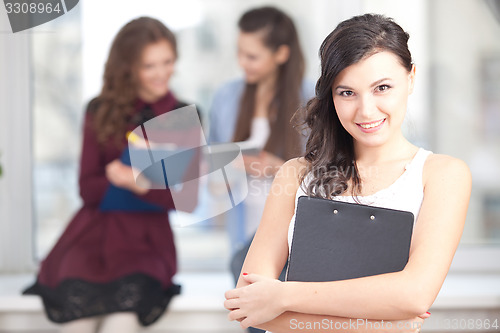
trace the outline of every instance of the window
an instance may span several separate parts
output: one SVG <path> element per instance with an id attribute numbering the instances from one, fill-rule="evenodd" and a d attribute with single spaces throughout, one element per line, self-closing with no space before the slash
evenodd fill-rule
<path id="1" fill-rule="evenodd" d="M 412 1 L 403 3 L 396 1 L 375 2 L 369 1 L 350 2 L 348 7 L 344 1 L 317 0 L 312 2 L 275 0 L 271 3 L 283 9 L 295 19 L 307 63 L 306 76 L 313 81 L 317 78 L 319 66 L 317 52 L 324 37 L 342 20 L 362 12 L 386 13 L 410 32 L 410 48 L 417 66 L 417 85 L 410 101 L 405 131 L 412 142 L 438 153 L 450 154 L 467 161 L 473 173 L 473 191 L 465 231 L 454 265 L 456 270 L 500 270 L 499 266 L 492 266 L 493 258 L 500 253 L 500 136 L 500 101 L 497 93 L 500 89 L 500 28 L 498 9 L 485 1 L 473 2 L 462 0 Z M 107 2 L 82 2 L 65 16 L 32 30 L 33 101 L 34 205 L 37 259 L 44 257 L 80 204 L 77 185 L 82 116 L 86 102 L 99 92 L 104 64 L 112 38 L 125 22 L 140 15 L 150 15 L 163 21 L 177 34 L 179 46 L 179 57 L 171 87 L 181 99 L 196 103 L 206 120 L 213 92 L 224 82 L 241 75 L 236 58 L 237 19 L 247 9 L 262 4 L 257 1 L 238 2 L 227 0 L 214 2 L 201 0 L 184 3 L 169 0 L 141 2 L 124 6 L 119 12 Z M 229 250 L 225 220 L 218 218 L 209 222 L 175 229 L 181 271 L 227 270 Z M 106 26 L 92 24 L 106 21 Z M 54 32 L 42 34 L 38 31 Z"/>
<path id="2" fill-rule="evenodd" d="M 493 259 L 492 253 L 500 254 L 500 172 L 500 140 L 498 124 L 500 124 L 500 101 L 498 93 L 500 89 L 500 41 L 497 37 L 500 33 L 500 9 L 497 2 L 483 1 L 474 4 L 467 1 L 451 1 L 442 0 L 429 2 L 430 23 L 434 33 L 430 35 L 431 77 L 432 95 L 432 103 L 430 124 L 433 132 L 433 144 L 438 151 L 442 151 L 465 160 L 471 169 L 473 180 L 473 188 L 468 215 L 461 246 L 458 251 L 454 265 L 457 269 L 464 269 L 473 263 L 464 258 L 471 258 L 471 253 L 483 253 L 474 259 L 478 270 L 500 270 L 500 263 Z M 460 38 L 449 38 L 453 35 Z"/>
<path id="3" fill-rule="evenodd" d="M 155 17 L 161 20 L 175 32 L 178 40 L 179 56 L 171 86 L 173 90 L 180 99 L 195 103 L 206 119 L 213 94 L 223 82 L 241 76 L 236 57 L 237 20 L 246 9 L 262 5 L 257 0 L 243 3 L 231 1 L 209 2 L 199 0 L 186 3 L 175 1 L 151 1 L 127 4 L 120 9 L 120 15 L 109 15 L 117 10 L 111 2 L 82 2 L 68 14 L 44 27 L 58 32 L 44 36 L 35 35 L 33 39 L 34 85 L 34 148 L 35 160 L 34 165 L 36 236 L 36 255 L 39 260 L 46 255 L 80 205 L 77 183 L 82 120 L 85 104 L 100 91 L 105 61 L 113 38 L 121 26 L 133 18 L 143 15 Z M 185 227 L 174 227 L 181 271 L 227 270 L 231 250 L 226 229 L 228 224 L 223 215 L 206 222 Z M 309 62 L 307 76 L 312 80 L 316 79 L 318 67 L 317 50 L 324 37 L 334 26 L 336 22 L 359 12 L 359 7 L 355 6 L 340 10 L 342 2 L 316 1 L 315 11 L 336 13 L 334 21 L 331 14 L 320 19 L 312 16 L 305 18 L 300 14 L 310 6 L 302 1 L 277 1 L 276 5 L 289 13 L 295 20 L 306 57 Z M 54 48 L 59 56 L 53 58 Z M 94 24 L 106 21 L 106 25 Z"/>
<path id="4" fill-rule="evenodd" d="M 495 259 L 500 253 L 499 225 L 500 159 L 498 128 L 500 113 L 498 94 L 500 90 L 500 41 L 497 37 L 500 32 L 499 10 L 497 2 L 489 1 L 470 2 L 464 1 L 437 0 L 433 1 L 413 1 L 404 3 L 395 1 L 377 2 L 365 2 L 364 11 L 382 13 L 392 17 L 410 33 L 409 45 L 417 68 L 416 87 L 408 105 L 407 133 L 411 141 L 422 144 L 436 153 L 447 154 L 464 160 L 472 170 L 473 188 L 463 236 L 452 266 L 452 271 L 500 271 L 500 263 Z"/>

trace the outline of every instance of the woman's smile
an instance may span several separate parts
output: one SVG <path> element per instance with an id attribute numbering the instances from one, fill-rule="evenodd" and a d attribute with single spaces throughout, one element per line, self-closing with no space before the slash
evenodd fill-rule
<path id="1" fill-rule="evenodd" d="M 371 133 L 377 131 L 382 127 L 385 122 L 386 118 L 383 118 L 383 119 L 371 122 L 357 123 L 356 124 L 363 132 L 367 133 Z"/>

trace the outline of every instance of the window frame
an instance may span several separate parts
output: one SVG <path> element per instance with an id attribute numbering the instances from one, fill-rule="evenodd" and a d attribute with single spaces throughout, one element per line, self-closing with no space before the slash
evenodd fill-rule
<path id="1" fill-rule="evenodd" d="M 33 237 L 36 231 L 33 212 L 32 181 L 32 113 L 31 36 L 29 32 L 12 33 L 5 10 L 0 12 L 0 72 L 2 76 L 0 83 L 0 149 L 2 156 L 3 175 L 0 181 L 0 220 L 8 223 L 0 223 L 0 272 L 9 273 L 32 271 L 35 267 L 33 251 Z"/>

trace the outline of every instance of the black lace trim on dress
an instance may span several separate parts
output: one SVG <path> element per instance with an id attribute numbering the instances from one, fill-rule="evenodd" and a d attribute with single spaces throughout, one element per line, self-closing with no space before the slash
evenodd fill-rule
<path id="1" fill-rule="evenodd" d="M 141 273 L 137 273 L 106 283 L 94 283 L 79 279 L 68 279 L 63 281 L 54 289 L 41 285 L 38 281 L 32 286 L 25 290 L 23 294 L 38 295 L 42 297 L 47 317 L 52 321 L 58 323 L 63 323 L 77 319 L 118 312 L 133 312 L 137 313 L 140 324 L 144 326 L 151 325 L 163 314 L 173 296 L 180 294 L 181 286 L 174 284 L 166 290 L 162 288 L 160 281 Z"/>

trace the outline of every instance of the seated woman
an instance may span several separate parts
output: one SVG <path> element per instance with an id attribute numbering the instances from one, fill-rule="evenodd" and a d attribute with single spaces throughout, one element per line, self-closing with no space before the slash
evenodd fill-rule
<path id="1" fill-rule="evenodd" d="M 175 244 L 167 212 L 175 208 L 170 190 L 150 189 L 139 186 L 134 179 L 132 168 L 120 160 L 123 151 L 127 149 L 127 133 L 152 118 L 186 105 L 178 100 L 170 90 L 169 83 L 177 56 L 176 39 L 172 32 L 159 21 L 148 17 L 141 17 L 126 24 L 118 33 L 114 40 L 106 63 L 103 86 L 100 95 L 89 103 L 85 117 L 80 169 L 80 194 L 84 203 L 42 264 L 36 282 L 25 294 L 36 294 L 42 297 L 47 316 L 52 321 L 61 324 L 61 333 L 93 333 L 138 332 L 141 325 L 146 326 L 156 321 L 165 311 L 172 297 L 181 290 L 172 280 L 177 268 Z M 124 203 L 120 209 L 104 210 L 100 208 L 101 203 L 111 185 L 125 191 L 150 208 L 134 211 Z"/>

